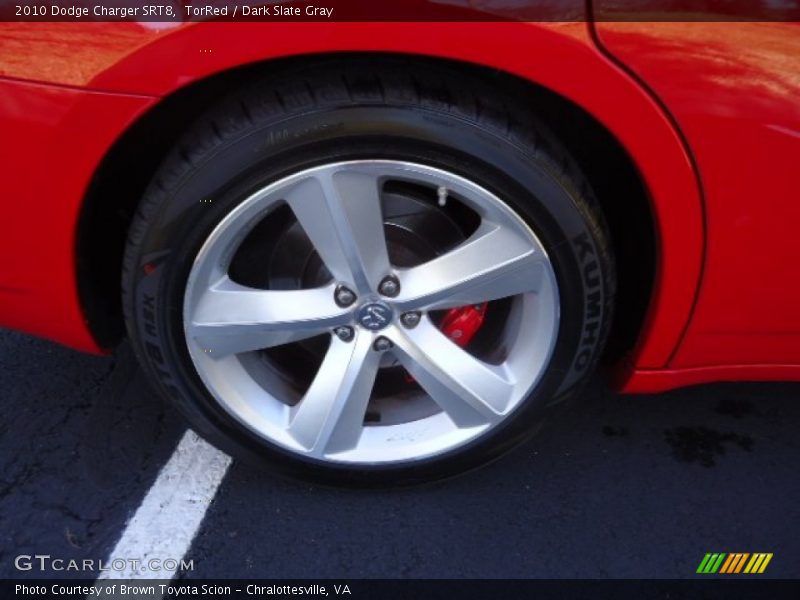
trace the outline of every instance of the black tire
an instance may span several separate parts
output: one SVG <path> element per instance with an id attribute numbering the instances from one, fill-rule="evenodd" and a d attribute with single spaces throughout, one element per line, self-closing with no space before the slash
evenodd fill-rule
<path id="1" fill-rule="evenodd" d="M 610 327 L 615 286 L 615 273 L 607 227 L 584 177 L 564 149 L 533 116 L 536 110 L 478 77 L 465 79 L 438 67 L 406 73 L 402 60 L 384 61 L 377 67 L 368 62 L 323 64 L 294 71 L 235 93 L 193 127 L 165 160 L 143 198 L 128 235 L 122 286 L 125 316 L 130 338 L 147 375 L 184 415 L 197 433 L 233 456 L 272 467 L 290 475 L 335 484 L 407 484 L 444 477 L 476 467 L 503 454 L 535 432 L 550 407 L 576 392 L 595 366 Z M 560 297 L 561 324 L 549 367 L 534 390 L 512 416 L 474 443 L 438 457 L 397 465 L 354 468 L 304 459 L 261 439 L 232 419 L 210 396 L 193 367 L 182 332 L 182 300 L 189 268 L 202 242 L 215 225 L 255 187 L 322 162 L 359 158 L 401 159 L 442 167 L 471 179 L 504 199 L 536 232 L 554 264 Z"/>

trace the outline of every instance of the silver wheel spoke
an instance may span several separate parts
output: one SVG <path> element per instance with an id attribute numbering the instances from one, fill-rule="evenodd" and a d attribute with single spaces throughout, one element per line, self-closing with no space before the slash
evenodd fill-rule
<path id="1" fill-rule="evenodd" d="M 544 253 L 514 231 L 491 224 L 484 224 L 466 241 L 451 251 L 433 260 L 408 270 L 401 275 L 402 291 L 395 304 L 402 310 L 427 309 L 443 309 L 485 302 L 537 290 L 548 263 Z"/>
<path id="2" fill-rule="evenodd" d="M 426 318 L 417 328 L 407 331 L 397 330 L 395 354 L 401 363 L 431 397 L 448 415 L 458 427 L 471 427 L 497 422 L 506 410 L 515 383 L 503 368 L 482 362 L 452 342 Z"/>
<path id="3" fill-rule="evenodd" d="M 362 294 L 375 290 L 379 282 L 390 271 L 381 210 L 379 180 L 374 173 L 353 169 L 342 169 L 331 171 L 323 171 L 298 183 L 286 194 L 286 200 L 328 269 L 337 281 L 351 283 Z"/>
<path id="4" fill-rule="evenodd" d="M 355 447 L 362 432 L 364 418 L 379 365 L 380 354 L 372 350 L 372 336 L 362 332 L 351 342 L 347 343 L 333 337 L 328 351 L 319 370 L 306 394 L 292 411 L 289 432 L 311 455 L 316 456 L 343 451 Z"/>
<path id="5" fill-rule="evenodd" d="M 195 338 L 199 346 L 212 357 L 217 357 L 276 346 L 312 337 L 349 322 L 350 316 L 346 310 L 338 308 L 333 301 L 333 286 L 306 290 L 288 291 L 260 290 L 243 286 L 225 278 L 204 293 L 194 311 L 187 332 L 189 336 Z"/>

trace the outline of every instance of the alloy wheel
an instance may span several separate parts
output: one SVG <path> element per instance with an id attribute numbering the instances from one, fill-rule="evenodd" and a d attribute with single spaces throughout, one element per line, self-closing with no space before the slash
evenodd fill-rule
<path id="1" fill-rule="evenodd" d="M 254 434 L 294 454 L 317 461 L 356 464 L 400 463 L 440 455 L 472 442 L 504 422 L 534 388 L 548 364 L 559 329 L 559 298 L 555 274 L 547 253 L 533 231 L 499 196 L 459 175 L 436 167 L 394 160 L 359 160 L 320 165 L 292 174 L 251 193 L 217 224 L 198 252 L 187 281 L 183 311 L 186 345 L 197 373 L 219 405 Z M 244 284 L 231 274 L 235 256 L 256 225 L 286 209 L 312 245 L 322 275 L 297 289 L 275 289 Z M 419 264 L 403 265 L 393 261 L 386 235 L 385 197 L 387 186 L 398 182 L 426 191 L 435 209 L 469 212 L 473 223 L 458 242 Z M 498 316 L 482 348 L 460 345 L 441 330 L 441 311 L 487 303 Z M 297 344 L 311 344 L 315 339 L 321 350 L 308 378 L 300 382 L 269 357 Z M 376 379 L 397 368 L 405 372 L 405 384 L 387 394 L 376 394 Z"/>

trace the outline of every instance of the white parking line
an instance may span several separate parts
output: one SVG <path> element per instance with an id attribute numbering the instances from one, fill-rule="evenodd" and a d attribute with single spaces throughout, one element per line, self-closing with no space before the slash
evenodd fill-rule
<path id="1" fill-rule="evenodd" d="M 127 526 L 107 562 L 112 568 L 102 573 L 97 580 L 120 579 L 171 579 L 185 556 L 211 502 L 231 462 L 231 458 L 207 443 L 189 429 L 184 435 L 169 460 L 163 468 Z M 167 558 L 178 562 L 175 568 L 156 571 L 150 569 L 156 565 L 149 561 L 161 561 L 161 565 Z M 118 566 L 125 560 L 126 567 L 117 571 L 115 566 L 115 558 Z M 138 568 L 134 568 L 132 559 L 139 561 Z M 173 564 L 168 561 L 167 568 Z"/>

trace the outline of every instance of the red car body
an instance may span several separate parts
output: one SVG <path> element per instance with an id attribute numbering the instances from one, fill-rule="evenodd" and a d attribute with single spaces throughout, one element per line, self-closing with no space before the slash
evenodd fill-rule
<path id="1" fill-rule="evenodd" d="M 796 23 L 626 23 L 616 22 L 526 23 L 306 23 L 0 23 L 0 176 L 3 192 L 0 234 L 0 325 L 53 339 L 83 351 L 102 352 L 103 346 L 87 319 L 86 295 L 79 291 L 78 249 L 86 198 L 112 149 L 141 118 L 189 86 L 242 66 L 335 52 L 414 54 L 490 67 L 542 86 L 581 107 L 606 128 L 629 154 L 645 186 L 655 227 L 656 260 L 646 316 L 634 347 L 615 365 L 613 382 L 624 392 L 648 392 L 715 380 L 800 379 L 800 324 L 798 267 L 800 263 L 798 181 L 800 150 L 800 25 Z"/>

